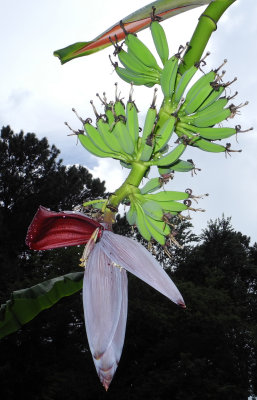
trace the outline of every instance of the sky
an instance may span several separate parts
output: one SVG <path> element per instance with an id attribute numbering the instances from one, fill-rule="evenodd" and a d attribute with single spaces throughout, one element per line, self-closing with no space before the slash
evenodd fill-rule
<path id="1" fill-rule="evenodd" d="M 41 3 L 30 0 L 1 0 L 1 22 L 0 26 L 1 52 L 0 74 L 1 78 L 0 105 L 0 126 L 10 125 L 15 132 L 34 132 L 39 138 L 46 137 L 50 144 L 55 144 L 61 151 L 61 157 L 66 165 L 81 164 L 91 171 L 94 176 L 106 181 L 107 190 L 112 191 L 118 188 L 128 174 L 128 170 L 121 168 L 119 162 L 111 159 L 97 159 L 81 147 L 75 136 L 68 136 L 69 132 L 64 124 L 66 120 L 75 129 L 81 128 L 81 124 L 70 109 L 74 107 L 83 118 L 95 118 L 89 101 L 93 99 L 96 106 L 101 112 L 100 101 L 95 97 L 96 93 L 106 92 L 108 99 L 114 99 L 114 83 L 118 82 L 123 97 L 127 100 L 130 87 L 120 80 L 112 69 L 108 56 L 113 53 L 112 47 L 95 54 L 74 60 L 62 66 L 57 58 L 53 56 L 53 51 L 79 41 L 87 41 L 95 37 L 112 25 L 148 2 L 141 0 L 132 0 L 125 2 L 114 0 L 89 2 L 80 0 L 45 0 Z M 177 173 L 172 181 L 165 186 L 165 190 L 184 190 L 190 187 L 195 195 L 210 194 L 194 206 L 207 210 L 203 212 L 190 213 L 195 233 L 200 233 L 210 219 L 220 218 L 224 213 L 225 217 L 232 217 L 232 224 L 235 229 L 251 237 L 252 243 L 257 241 L 257 187 L 256 183 L 257 159 L 256 155 L 257 145 L 256 135 L 257 131 L 257 43 L 257 4 L 256 0 L 237 0 L 222 17 L 207 47 L 211 54 L 208 58 L 206 72 L 220 65 L 224 59 L 228 59 L 226 66 L 226 80 L 238 78 L 231 88 L 231 93 L 240 92 L 233 103 L 239 104 L 249 100 L 249 105 L 243 108 L 240 115 L 230 121 L 230 126 L 241 125 L 243 130 L 254 126 L 254 131 L 239 134 L 230 140 L 233 149 L 242 149 L 242 153 L 231 153 L 231 157 L 220 154 L 207 153 L 191 148 L 187 150 L 185 159 L 192 158 L 200 171 L 196 175 Z M 178 46 L 189 41 L 200 15 L 206 7 L 201 7 L 162 22 L 169 41 L 171 54 L 177 52 Z M 141 126 L 152 98 L 153 89 L 136 86 L 134 96 L 139 112 Z M 138 33 L 139 38 L 154 50 L 149 30 Z M 162 99 L 160 94 L 158 98 L 159 105 Z M 154 170 L 151 176 L 156 175 Z"/>

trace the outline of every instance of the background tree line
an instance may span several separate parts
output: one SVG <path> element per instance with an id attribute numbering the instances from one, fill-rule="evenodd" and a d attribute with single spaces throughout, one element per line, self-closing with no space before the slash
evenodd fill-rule
<path id="1" fill-rule="evenodd" d="M 211 222 L 198 238 L 194 235 L 188 222 L 180 225 L 178 231 L 178 241 L 185 246 L 183 250 L 174 248 L 172 252 L 173 259 L 167 261 L 167 257 L 160 246 L 154 246 L 156 256 L 163 264 L 179 288 L 187 304 L 187 310 L 181 310 L 163 296 L 133 276 L 129 276 L 129 308 L 125 344 L 119 368 L 108 392 L 101 388 L 89 351 L 85 330 L 81 293 L 63 299 L 52 308 L 43 312 L 19 331 L 0 340 L 0 378 L 1 396 L 6 400 L 11 400 L 20 396 L 28 400 L 133 399 L 145 398 L 159 400 L 169 398 L 175 399 L 247 400 L 249 395 L 257 392 L 257 244 L 250 245 L 250 238 L 234 230 L 229 219 L 223 218 Z M 33 252 L 27 249 L 24 242 L 28 226 L 40 204 L 55 210 L 68 210 L 88 199 L 106 195 L 104 182 L 93 178 L 85 167 L 66 167 L 58 157 L 60 152 L 55 146 L 50 146 L 46 138 L 39 140 L 34 133 L 14 133 L 8 125 L 2 128 L 0 142 L 0 299 L 2 304 L 9 298 L 12 291 L 27 287 L 46 279 L 81 269 L 78 265 L 82 248 L 76 247 L 40 252 Z M 119 217 L 115 228 L 120 234 L 133 235 L 124 218 Z"/>

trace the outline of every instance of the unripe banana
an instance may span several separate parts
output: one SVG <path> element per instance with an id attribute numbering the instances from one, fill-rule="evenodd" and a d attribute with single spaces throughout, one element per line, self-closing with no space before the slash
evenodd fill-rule
<path id="1" fill-rule="evenodd" d="M 163 213 L 162 206 L 158 203 L 154 201 L 150 200 L 146 200 L 143 195 L 137 194 L 136 193 L 136 197 L 141 203 L 142 208 L 144 212 L 144 213 L 153 219 L 160 221 L 161 221 L 163 217 Z"/>
<path id="2" fill-rule="evenodd" d="M 191 138 L 191 143 L 189 142 L 188 144 L 198 148 L 205 151 L 210 152 L 218 153 L 219 152 L 224 152 L 228 149 L 227 148 L 221 145 L 212 142 L 208 140 L 202 139 L 198 136 L 193 135 L 187 130 L 181 127 L 177 127 L 177 131 L 176 132 L 179 137 L 187 136 L 190 140 Z"/>
<path id="3" fill-rule="evenodd" d="M 115 119 L 115 117 L 113 113 L 113 103 L 110 103 L 105 105 L 105 114 L 107 118 L 107 121 L 109 125 L 110 129 L 112 129 L 114 125 Z"/>
<path id="4" fill-rule="evenodd" d="M 131 138 L 135 146 L 137 142 L 139 134 L 138 112 L 137 108 L 134 102 L 131 98 L 127 103 L 126 108 L 126 126 L 130 135 Z"/>
<path id="5" fill-rule="evenodd" d="M 200 111 L 208 107 L 216 101 L 222 95 L 226 88 L 236 81 L 237 80 L 236 76 L 232 81 L 222 84 L 216 82 L 212 82 L 211 85 L 213 87 L 213 91 L 200 106 L 197 111 Z M 233 96 L 228 98 L 229 100 L 237 95 L 237 91 Z"/>
<path id="6" fill-rule="evenodd" d="M 184 152 L 186 148 L 186 144 L 182 143 L 180 143 L 169 153 L 166 155 L 156 160 L 151 161 L 147 162 L 150 164 L 148 165 L 166 166 L 175 163 L 183 153 Z"/>
<path id="7" fill-rule="evenodd" d="M 179 122 L 177 126 L 181 126 L 181 127 L 193 132 L 199 134 L 202 138 L 210 140 L 221 140 L 230 137 L 235 134 L 237 133 L 237 132 L 236 128 L 224 127 L 220 128 L 202 127 L 204 128 L 197 127 L 193 125 L 184 124 Z"/>
<path id="8" fill-rule="evenodd" d="M 118 85 L 119 84 L 115 83 L 115 99 L 114 108 L 113 106 L 115 118 L 119 117 L 121 116 L 125 118 L 126 114 L 125 107 L 123 102 L 120 98 L 118 94 Z"/>
<path id="9" fill-rule="evenodd" d="M 130 135 L 126 126 L 126 125 L 122 119 L 118 119 L 115 123 L 113 130 L 113 133 L 118 141 L 123 150 L 126 154 L 133 154 L 135 150 L 135 145 Z"/>
<path id="10" fill-rule="evenodd" d="M 152 21 L 150 25 L 150 28 L 155 47 L 160 58 L 163 64 L 164 66 L 169 57 L 169 49 L 166 35 L 164 30 L 160 23 L 156 21 Z"/>
<path id="11" fill-rule="evenodd" d="M 146 227 L 150 233 L 154 240 L 155 240 L 160 244 L 163 246 L 165 245 L 166 241 L 166 240 L 165 236 L 163 232 L 161 232 L 155 228 L 155 224 L 152 224 L 151 221 L 153 221 L 152 219 L 148 218 L 147 214 L 145 217 L 145 221 Z M 163 222 L 160 223 L 163 225 Z"/>
<path id="12" fill-rule="evenodd" d="M 160 191 L 160 192 L 152 194 L 145 194 L 143 198 L 157 202 L 163 209 L 163 207 L 162 203 L 165 202 L 175 201 L 180 200 L 184 200 L 189 198 L 189 193 L 185 192 L 173 191 Z"/>
<path id="13" fill-rule="evenodd" d="M 172 135 L 174 129 L 174 125 L 176 121 L 176 119 L 174 116 L 170 116 L 167 120 L 158 131 L 158 132 L 155 138 L 155 142 L 154 151 L 155 153 L 160 151 L 169 141 Z"/>
<path id="14" fill-rule="evenodd" d="M 189 90 L 187 94 L 183 105 L 180 110 L 180 112 L 183 112 L 188 104 L 192 101 L 192 100 L 202 88 L 208 85 L 215 80 L 216 74 L 216 72 L 212 70 L 210 72 L 204 75 L 196 81 L 193 85 Z M 201 100 L 203 101 L 206 99 L 204 98 Z"/>
<path id="15" fill-rule="evenodd" d="M 101 150 L 93 144 L 93 143 L 89 138 L 88 136 L 81 134 L 80 135 L 79 133 L 78 138 L 80 142 L 86 150 L 87 150 L 92 154 L 98 157 L 105 158 L 110 157 L 117 158 L 115 154 L 112 155 Z"/>
<path id="16" fill-rule="evenodd" d="M 225 87 L 221 85 L 218 89 L 214 89 L 209 95 L 202 103 L 198 109 L 197 108 L 197 112 L 199 112 L 203 110 L 213 104 L 216 100 L 220 98 L 223 93 L 225 89 Z"/>
<path id="17" fill-rule="evenodd" d="M 147 215 L 146 217 L 148 222 L 153 226 L 155 230 L 159 232 L 161 234 L 165 236 L 169 235 L 170 231 L 170 229 L 168 225 L 163 222 L 165 221 L 158 221 L 153 219 Z"/>
<path id="18" fill-rule="evenodd" d="M 205 84 L 207 85 L 201 87 L 200 89 L 190 101 L 186 100 L 188 99 L 186 98 L 183 109 L 186 114 L 193 114 L 202 104 L 208 97 L 211 93 L 213 90 L 212 85 L 211 87 L 210 83 Z"/>
<path id="19" fill-rule="evenodd" d="M 151 237 L 151 235 L 146 226 L 145 221 L 145 214 L 143 210 L 142 209 L 141 205 L 136 202 L 135 201 L 136 217 L 136 225 L 141 235 L 148 241 L 150 241 Z"/>
<path id="20" fill-rule="evenodd" d="M 150 159 L 153 152 L 153 146 L 149 145 L 146 142 L 143 146 L 143 147 L 140 151 L 140 156 L 139 160 L 142 161 L 148 161 Z"/>
<path id="21" fill-rule="evenodd" d="M 203 110 L 196 113 L 190 116 L 181 115 L 179 114 L 180 121 L 200 127 L 209 127 L 216 124 L 221 122 L 231 116 L 231 112 L 230 108 L 224 108 L 227 104 L 228 101 L 227 98 L 220 98 L 208 107 Z"/>
<path id="22" fill-rule="evenodd" d="M 168 202 L 162 202 L 162 207 L 165 213 L 166 212 L 180 212 L 188 209 L 188 206 L 186 204 L 177 202 L 175 201 L 170 201 Z"/>
<path id="23" fill-rule="evenodd" d="M 85 120 L 84 128 L 86 132 L 88 137 L 96 147 L 105 152 L 105 153 L 114 154 L 114 152 L 110 150 L 110 149 L 105 143 L 97 129 L 87 120 L 86 122 Z M 113 155 L 109 156 L 112 157 L 112 156 Z"/>
<path id="24" fill-rule="evenodd" d="M 151 178 L 140 190 L 141 194 L 144 195 L 148 193 L 151 193 L 161 188 L 162 184 L 161 179 L 159 178 Z"/>
<path id="25" fill-rule="evenodd" d="M 124 80 L 125 82 L 132 83 L 135 85 L 144 85 L 148 87 L 153 87 L 155 84 L 159 84 L 160 80 L 156 77 L 153 75 L 149 75 L 151 74 L 146 75 L 134 73 L 129 70 L 125 68 L 122 68 L 117 65 L 115 68 L 116 73 L 118 74 L 120 78 Z"/>
<path id="26" fill-rule="evenodd" d="M 154 56 L 144 43 L 139 40 L 136 36 L 132 34 L 128 34 L 125 38 L 125 44 L 127 45 L 128 49 L 128 53 L 132 53 L 135 57 L 145 65 L 150 68 L 157 71 L 161 71 L 161 68 L 159 67 L 157 62 Z"/>
<path id="27" fill-rule="evenodd" d="M 184 73 L 179 80 L 178 83 L 175 88 L 174 98 L 174 102 L 177 103 L 180 101 L 183 95 L 186 88 L 198 69 L 195 65 L 193 65 L 186 71 Z"/>
<path id="28" fill-rule="evenodd" d="M 149 109 L 148 109 L 145 120 L 142 136 L 142 143 L 145 143 L 146 140 L 152 132 L 155 126 L 155 124 L 157 116 L 157 112 L 156 108 L 154 104 L 153 103 Z"/>
<path id="29" fill-rule="evenodd" d="M 119 60 L 124 67 L 128 70 L 129 70 L 133 73 L 138 74 L 149 74 L 152 76 L 154 76 L 159 79 L 160 75 L 159 71 L 153 69 L 148 67 L 144 64 L 136 57 L 135 57 L 133 53 L 128 53 L 122 49 L 118 52 L 118 56 Z"/>
<path id="30" fill-rule="evenodd" d="M 174 171 L 177 172 L 187 172 L 192 171 L 195 167 L 195 165 L 190 161 L 184 161 L 179 159 L 178 161 L 173 164 L 168 167 L 170 168 L 158 167 L 159 175 L 168 174 Z"/>
<path id="31" fill-rule="evenodd" d="M 105 143 L 110 149 L 110 151 L 111 151 L 124 154 L 124 151 L 113 133 L 111 131 L 109 125 L 103 118 L 99 118 L 97 121 L 97 129 L 102 138 Z"/>
<path id="32" fill-rule="evenodd" d="M 178 66 L 178 55 L 175 55 L 172 57 L 166 62 L 161 75 L 160 82 L 165 99 L 170 98 L 172 97 L 174 90 L 176 81 Z"/>
<path id="33" fill-rule="evenodd" d="M 131 202 L 130 207 L 127 213 L 126 214 L 126 218 L 129 224 L 131 225 L 135 225 L 136 223 L 136 214 L 137 214 L 135 206 L 133 202 Z"/>

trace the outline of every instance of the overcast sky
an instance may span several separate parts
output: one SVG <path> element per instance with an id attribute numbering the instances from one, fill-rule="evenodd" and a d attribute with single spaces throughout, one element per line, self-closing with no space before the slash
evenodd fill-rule
<path id="1" fill-rule="evenodd" d="M 108 48 L 96 54 L 74 60 L 62 66 L 57 58 L 53 57 L 53 51 L 78 41 L 86 41 L 92 39 L 113 24 L 148 2 L 141 0 L 131 0 L 127 2 L 96 0 L 92 2 L 79 0 L 46 0 L 42 1 L 24 0 L 2 0 L 0 32 L 2 56 L 0 66 L 1 81 L 0 102 L 0 126 L 9 124 L 14 131 L 35 132 L 40 138 L 46 136 L 51 144 L 55 144 L 60 150 L 65 164 L 79 163 L 91 170 L 94 175 L 106 181 L 107 190 L 113 191 L 120 185 L 127 174 L 127 170 L 121 170 L 118 160 L 98 159 L 88 153 L 78 144 L 75 136 L 67 136 L 68 132 L 63 121 L 67 121 L 76 129 L 81 127 L 70 108 L 75 107 L 82 117 L 94 117 L 89 101 L 93 99 L 100 110 L 101 108 L 94 94 L 106 91 L 109 100 L 114 98 L 114 84 L 117 80 L 123 95 L 127 100 L 129 87 L 118 79 L 109 62 L 108 55 L 112 53 L 112 49 Z M 211 52 L 208 62 L 208 69 L 219 66 L 225 57 L 229 60 L 226 66 L 226 79 L 230 80 L 237 76 L 238 80 L 232 87 L 232 93 L 238 89 L 240 95 L 233 101 L 237 104 L 249 99 L 249 105 L 242 109 L 242 114 L 230 122 L 230 126 L 240 124 L 244 128 L 255 127 L 254 131 L 238 135 L 238 144 L 234 137 L 230 140 L 234 149 L 243 149 L 243 153 L 233 153 L 225 159 L 224 154 L 205 153 L 195 149 L 188 150 L 184 158 L 191 158 L 202 171 L 192 178 L 190 174 L 177 174 L 174 180 L 165 187 L 171 190 L 183 190 L 189 187 L 193 189 L 194 194 L 210 193 L 209 197 L 199 202 L 198 206 L 207 210 L 205 213 L 192 213 L 192 221 L 196 233 L 206 226 L 208 220 L 218 218 L 224 213 L 226 217 L 231 216 L 234 228 L 251 237 L 253 242 L 257 240 L 257 209 L 256 205 L 257 193 L 256 177 L 257 165 L 257 142 L 256 138 L 257 118 L 257 43 L 257 0 L 237 0 L 222 18 L 207 47 Z M 171 52 L 176 52 L 180 44 L 185 44 L 190 38 L 199 17 L 204 8 L 199 8 L 163 22 L 169 41 Z M 140 112 L 140 119 L 142 122 L 152 97 L 152 89 L 136 88 L 134 97 Z M 149 31 L 142 31 L 138 37 L 153 47 Z"/>

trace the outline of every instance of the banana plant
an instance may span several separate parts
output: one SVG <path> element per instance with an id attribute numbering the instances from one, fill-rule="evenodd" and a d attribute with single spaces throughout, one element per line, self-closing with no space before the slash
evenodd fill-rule
<path id="1" fill-rule="evenodd" d="M 241 127 L 215 126 L 234 117 L 247 102 L 236 105 L 230 102 L 235 96 L 227 96 L 226 90 L 235 80 L 224 82 L 224 73 L 220 72 L 224 63 L 204 74 L 192 84 L 192 80 L 206 62 L 202 55 L 211 34 L 217 27 L 217 22 L 224 12 L 236 0 L 158 0 L 144 7 L 125 18 L 92 41 L 77 43 L 54 53 L 64 63 L 77 57 L 91 54 L 113 44 L 117 61 L 112 61 L 118 76 L 131 85 L 128 100 L 125 105 L 116 88 L 114 101 L 107 101 L 106 94 L 98 95 L 104 109 L 100 113 L 91 101 L 96 118 L 95 126 L 90 118 L 84 119 L 77 115 L 84 128 L 75 131 L 66 123 L 87 151 L 98 157 L 115 159 L 124 167 L 129 169 L 129 174 L 123 184 L 107 199 L 92 200 L 84 203 L 82 210 L 92 209 L 96 211 L 93 218 L 85 212 L 71 211 L 57 213 L 40 207 L 29 228 L 26 242 L 31 249 L 42 250 L 75 245 L 86 245 L 80 261 L 86 272 L 66 275 L 22 291 L 15 292 L 10 300 L 0 308 L 0 338 L 5 336 L 33 318 L 42 310 L 50 307 L 63 297 L 82 289 L 87 334 L 94 363 L 101 382 L 107 391 L 111 382 L 121 355 L 125 334 L 127 310 L 127 271 L 140 278 L 183 308 L 185 304 L 180 292 L 152 255 L 140 244 L 134 240 L 112 233 L 112 227 L 120 203 L 130 207 L 126 214 L 128 224 L 136 227 L 143 238 L 150 242 L 155 241 L 162 245 L 167 254 L 169 244 L 177 243 L 172 232 L 174 215 L 182 218 L 182 211 L 198 211 L 191 206 L 196 197 L 189 188 L 184 191 L 165 191 L 161 188 L 177 173 L 197 170 L 193 161 L 181 159 L 188 146 L 211 153 L 232 153 L 231 144 L 214 143 L 242 132 Z M 163 19 L 205 4 L 209 4 L 202 14 L 189 44 L 185 47 L 181 46 L 176 54 L 170 56 L 167 37 L 160 23 Z M 138 109 L 133 98 L 133 85 L 144 85 L 148 87 L 159 85 L 163 94 L 163 101 L 158 111 L 156 105 L 156 88 L 142 128 L 139 127 Z M 134 33 L 150 26 L 154 44 L 159 60 Z M 141 188 L 142 179 L 147 176 L 151 168 L 157 168 L 159 176 L 151 179 Z M 175 135 L 175 142 L 171 145 L 171 140 Z M 124 39 L 123 46 L 118 43 Z"/>

